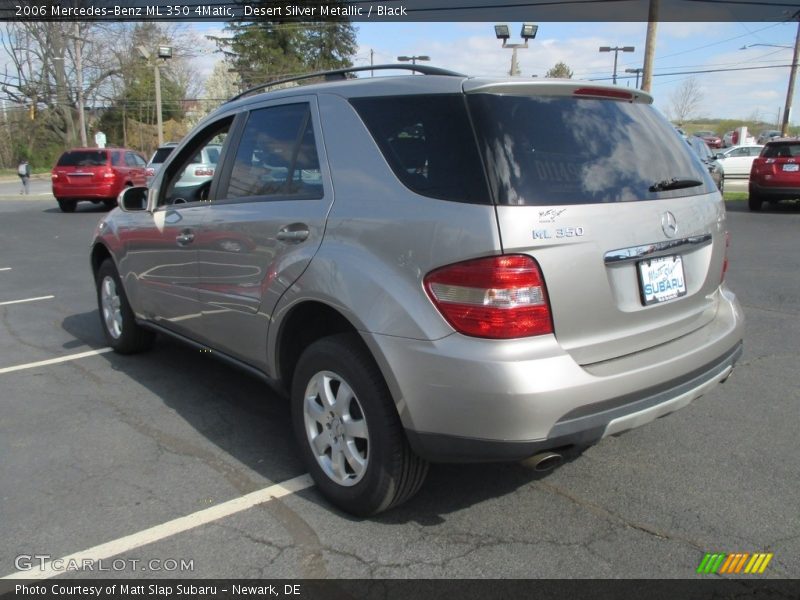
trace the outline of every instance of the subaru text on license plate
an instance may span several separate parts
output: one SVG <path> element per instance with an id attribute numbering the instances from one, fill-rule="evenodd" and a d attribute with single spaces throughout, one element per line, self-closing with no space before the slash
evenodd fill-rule
<path id="1" fill-rule="evenodd" d="M 668 256 L 641 261 L 637 264 L 640 283 L 641 298 L 644 305 L 648 305 L 668 301 L 686 294 L 686 287 L 682 260 L 680 256 Z"/>

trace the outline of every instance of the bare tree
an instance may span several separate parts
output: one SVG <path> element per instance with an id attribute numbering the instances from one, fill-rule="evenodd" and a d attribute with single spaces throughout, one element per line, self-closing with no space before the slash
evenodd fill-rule
<path id="1" fill-rule="evenodd" d="M 679 125 L 696 116 L 699 108 L 703 100 L 703 91 L 698 79 L 694 77 L 687 79 L 671 94 L 669 112 L 671 119 Z"/>

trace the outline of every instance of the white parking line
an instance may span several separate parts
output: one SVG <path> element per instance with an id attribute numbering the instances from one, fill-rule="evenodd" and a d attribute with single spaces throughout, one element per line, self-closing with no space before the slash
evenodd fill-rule
<path id="1" fill-rule="evenodd" d="M 56 297 L 52 295 L 48 295 L 50 296 L 45 296 L 25 299 L 10 301 L 0 302 L 0 306 L 2 306 L 23 303 L 37 301 L 51 299 L 53 299 Z"/>
<path id="2" fill-rule="evenodd" d="M 0 271 L 9 271 L 13 269 L 9 267 L 4 267 L 6 268 L 0 268 Z"/>
<path id="3" fill-rule="evenodd" d="M 63 574 L 67 565 L 82 565 L 84 560 L 97 562 L 212 522 L 248 509 L 260 504 L 295 493 L 312 486 L 313 482 L 307 473 L 299 476 L 209 508 L 193 513 L 118 539 L 46 563 L 42 569 L 15 572 L 0 579 L 44 579 Z M 54 564 L 63 568 L 53 568 Z"/>
<path id="4" fill-rule="evenodd" d="M 0 368 L 0 374 L 2 374 L 44 366 L 66 362 L 113 351 L 111 347 L 103 348 L 84 352 L 41 361 L 8 367 Z"/>

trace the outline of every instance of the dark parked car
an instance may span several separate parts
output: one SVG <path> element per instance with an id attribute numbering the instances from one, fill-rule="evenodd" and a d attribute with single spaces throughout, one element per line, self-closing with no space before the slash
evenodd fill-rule
<path id="1" fill-rule="evenodd" d="M 715 161 L 715 156 L 710 150 L 706 142 L 703 139 L 693 136 L 686 139 L 688 144 L 706 166 L 718 189 L 722 192 L 723 184 L 723 178 L 721 170 Z"/>
<path id="2" fill-rule="evenodd" d="M 782 200 L 800 198 L 800 139 L 779 139 L 766 143 L 759 157 L 755 159 L 752 165 L 749 182 L 749 208 L 753 211 L 760 211 L 764 201 L 776 202 Z"/>
<path id="3" fill-rule="evenodd" d="M 118 195 L 126 187 L 141 186 L 146 184 L 145 170 L 146 162 L 136 151 L 124 148 L 76 148 L 64 152 L 58 160 L 51 172 L 52 191 L 62 212 L 74 212 L 78 201 L 90 201 L 96 204 L 101 202 L 111 209 L 116 205 Z"/>

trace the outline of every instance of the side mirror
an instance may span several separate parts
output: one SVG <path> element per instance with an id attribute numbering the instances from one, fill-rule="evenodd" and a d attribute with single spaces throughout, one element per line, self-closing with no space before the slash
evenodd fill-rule
<path id="1" fill-rule="evenodd" d="M 714 157 L 717 160 L 724 158 L 724 154 L 722 153 L 716 153 Z"/>
<path id="2" fill-rule="evenodd" d="M 118 205 L 123 211 L 128 212 L 141 211 L 147 209 L 148 193 L 148 187 L 128 187 L 121 192 L 118 197 Z"/>

